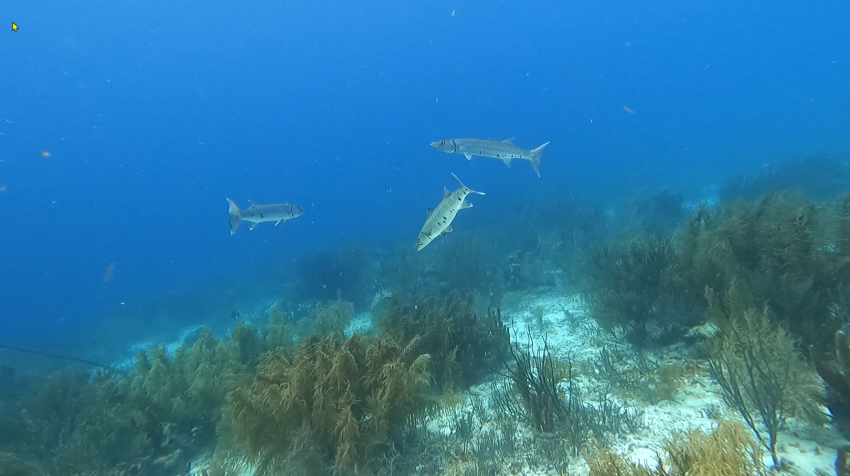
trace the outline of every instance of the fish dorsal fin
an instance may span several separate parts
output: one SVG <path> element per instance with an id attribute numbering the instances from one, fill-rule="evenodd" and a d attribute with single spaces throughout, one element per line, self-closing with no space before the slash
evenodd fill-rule
<path id="1" fill-rule="evenodd" d="M 445 229 L 445 233 L 448 233 L 453 231 L 453 228 L 450 226 L 449 226 Z"/>
<path id="2" fill-rule="evenodd" d="M 249 204 L 249 209 L 254 208 L 258 205 L 253 202 L 249 200 L 248 202 Z"/>
<path id="3" fill-rule="evenodd" d="M 429 217 L 433 212 L 433 208 L 429 207 L 430 208 L 427 208 L 426 212 Z"/>
<path id="4" fill-rule="evenodd" d="M 465 200 L 464 200 L 462 204 L 461 209 L 463 209 L 472 208 L 473 206 L 471 203 Z"/>
<path id="5" fill-rule="evenodd" d="M 512 137 L 507 139 L 506 139 L 501 142 L 511 145 L 514 145 L 514 137 Z"/>
<path id="6" fill-rule="evenodd" d="M 444 187 L 444 193 L 443 198 L 444 198 L 448 197 L 451 193 L 448 189 Z"/>

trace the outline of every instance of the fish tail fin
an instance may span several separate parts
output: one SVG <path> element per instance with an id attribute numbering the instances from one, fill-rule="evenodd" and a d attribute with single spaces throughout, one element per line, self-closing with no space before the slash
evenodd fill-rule
<path id="1" fill-rule="evenodd" d="M 462 188 L 468 189 L 469 193 L 473 193 L 481 195 L 487 195 L 483 192 L 475 191 L 464 185 L 462 181 L 453 173 L 452 172 L 453 177 L 458 181 Z"/>
<path id="2" fill-rule="evenodd" d="M 231 231 L 231 235 L 235 234 L 241 224 L 241 219 L 240 210 L 236 204 L 231 200 L 227 198 L 229 204 L 228 208 L 229 220 Z"/>
<path id="3" fill-rule="evenodd" d="M 540 173 L 539 169 L 544 149 L 550 142 L 547 142 L 532 150 L 531 153 L 530 162 L 536 174 L 540 177 Z"/>

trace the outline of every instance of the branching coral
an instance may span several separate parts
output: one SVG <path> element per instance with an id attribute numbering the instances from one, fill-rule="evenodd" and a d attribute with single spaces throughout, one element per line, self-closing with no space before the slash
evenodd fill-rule
<path id="1" fill-rule="evenodd" d="M 772 319 L 781 323 L 802 340 L 804 345 L 829 345 L 828 341 L 840 324 L 830 313 L 835 300 L 850 283 L 850 270 L 847 266 L 850 252 L 842 237 L 842 228 L 850 216 L 850 208 L 825 206 L 805 199 L 798 194 L 776 194 L 748 202 L 734 202 L 712 209 L 703 206 L 675 238 L 682 257 L 682 267 L 697 288 L 729 289 L 733 279 L 756 307 L 767 306 Z"/>
<path id="2" fill-rule="evenodd" d="M 352 303 L 341 301 L 333 301 L 326 304 L 321 304 L 317 306 L 312 310 L 310 318 L 312 319 L 312 334 L 321 337 L 336 335 L 341 336 L 349 324 L 354 311 L 354 307 Z"/>
<path id="3" fill-rule="evenodd" d="M 688 476 L 692 475 L 711 476 L 765 476 L 769 474 L 762 463 L 760 448 L 751 439 L 742 425 L 735 422 L 723 421 L 710 435 L 698 430 L 688 433 L 674 433 L 664 445 L 664 454 L 659 456 L 659 461 L 654 469 L 635 463 L 624 457 L 613 453 L 607 447 L 588 460 L 591 476 Z"/>
<path id="4" fill-rule="evenodd" d="M 544 437 L 558 439 L 572 456 L 579 454 L 592 433 L 600 440 L 607 441 L 607 435 L 619 435 L 636 431 L 643 426 L 643 412 L 628 410 L 610 401 L 606 393 L 599 394 L 596 404 L 584 403 L 576 384 L 571 361 L 562 362 L 554 359 L 544 338 L 543 346 L 537 346 L 529 335 L 529 344 L 524 347 L 514 344 L 509 355 L 504 356 L 503 364 L 513 387 L 498 389 L 494 392 L 494 403 L 498 413 L 509 418 L 525 420 Z"/>
<path id="5" fill-rule="evenodd" d="M 500 310 L 491 311 L 485 316 L 479 317 L 475 315 L 473 296 L 462 298 L 454 292 L 441 302 L 433 297 L 408 305 L 395 300 L 387 315 L 380 323 L 382 331 L 402 342 L 417 338 L 417 352 L 431 354 L 434 378 L 440 387 L 449 388 L 455 385 L 467 386 L 476 382 L 489 371 L 496 367 L 499 354 L 508 350 L 510 340 L 508 330 L 502 321 Z"/>
<path id="6" fill-rule="evenodd" d="M 229 396 L 229 416 L 234 438 L 258 468 L 258 474 L 271 474 L 283 465 L 297 466 L 309 474 L 356 473 L 375 466 L 387 452 L 402 449 L 405 434 L 431 403 L 429 354 L 416 354 L 417 340 L 412 340 L 404 348 L 387 338 L 366 342 L 356 334 L 344 342 L 335 337 L 320 339 L 313 337 L 304 342 L 292 353 L 279 349 L 266 355 L 253 382 L 235 390 Z M 306 453 L 318 456 L 305 460 L 298 457 Z"/>
<path id="7" fill-rule="evenodd" d="M 583 295 L 596 319 L 602 327 L 611 330 L 622 329 L 631 343 L 642 346 L 653 346 L 673 343 L 690 328 L 701 321 L 704 307 L 703 298 L 684 274 L 679 264 L 680 259 L 671 239 L 643 236 L 612 248 L 606 245 L 599 246 L 589 253 L 586 263 L 586 275 L 583 288 Z"/>
<path id="8" fill-rule="evenodd" d="M 738 295 L 734 286 L 727 294 L 724 305 L 719 305 L 709 289 L 708 295 L 714 321 L 720 326 L 721 333 L 709 343 L 709 365 L 711 376 L 722 386 L 724 402 L 737 411 L 771 455 L 775 465 L 779 464 L 776 449 L 778 433 L 789 416 L 808 416 L 816 418 L 818 405 L 819 385 L 800 354 L 792 337 L 782 328 L 768 319 L 766 310 L 752 307 Z M 766 438 L 760 430 L 757 421 L 761 422 L 766 429 Z"/>
<path id="9" fill-rule="evenodd" d="M 203 446 L 212 442 L 228 390 L 246 374 L 267 342 L 253 329 L 240 324 L 229 340 L 217 341 L 207 329 L 191 347 L 184 346 L 170 356 L 163 347 L 139 353 L 130 375 L 100 374 L 61 374 L 48 378 L 43 384 L 15 403 L 16 418 L 7 417 L 0 441 L 0 453 L 11 452 L 18 456 L 15 465 L 41 468 L 48 474 L 66 475 L 89 474 L 131 474 L 168 475 L 184 471 L 190 460 Z M 21 435 L 20 439 L 5 439 L 5 435 Z M 12 463 L 7 457 L 0 464 Z"/>

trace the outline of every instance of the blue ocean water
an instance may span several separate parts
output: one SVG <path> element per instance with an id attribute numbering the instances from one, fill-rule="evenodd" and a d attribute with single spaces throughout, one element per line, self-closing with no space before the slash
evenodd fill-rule
<path id="1" fill-rule="evenodd" d="M 207 322 L 213 313 L 225 319 L 237 296 L 265 295 L 281 285 L 289 263 L 304 253 L 353 241 L 386 248 L 413 244 L 427 208 L 438 204 L 443 186 L 456 187 L 450 171 L 487 196 L 474 198 L 476 219 L 498 223 L 505 209 L 531 204 L 543 208 L 561 196 L 605 200 L 629 189 L 670 187 L 702 200 L 704 189 L 733 174 L 756 173 L 780 159 L 819 153 L 846 153 L 850 146 L 850 4 L 842 1 L 646 1 L 642 2 L 510 1 L 247 1 L 59 2 L 10 0 L 0 6 L 0 300 L 0 340 L 7 344 L 81 352 L 108 328 L 117 342 L 139 338 L 140 323 L 163 324 L 161 314 L 181 325 Z M 525 162 L 508 168 L 491 158 L 465 159 L 431 150 L 429 142 L 453 137 L 514 138 L 518 146 L 533 148 L 549 140 L 539 179 Z M 306 208 L 306 215 L 288 223 L 229 235 L 225 196 L 240 204 L 290 202 Z"/>

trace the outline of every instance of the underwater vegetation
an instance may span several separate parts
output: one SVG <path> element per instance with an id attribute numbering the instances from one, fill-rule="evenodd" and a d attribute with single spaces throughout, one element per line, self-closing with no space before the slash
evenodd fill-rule
<path id="1" fill-rule="evenodd" d="M 439 389 L 465 388 L 478 382 L 500 364 L 499 357 L 510 347 L 510 337 L 499 310 L 491 311 L 479 318 L 475 312 L 473 295 L 462 297 L 455 292 L 444 299 L 428 298 L 409 304 L 403 304 L 395 299 L 387 315 L 379 324 L 382 333 L 401 342 L 416 340 L 416 352 L 430 354 L 432 374 Z"/>
<path id="2" fill-rule="evenodd" d="M 666 442 L 662 453 L 658 455 L 659 461 L 654 469 L 631 461 L 606 449 L 588 460 L 591 476 L 687 476 L 691 475 L 712 476 L 765 476 L 769 473 L 762 463 L 760 447 L 755 443 L 741 424 L 736 422 L 722 421 L 713 432 L 707 434 L 700 430 L 687 433 L 674 433 Z"/>
<path id="3" fill-rule="evenodd" d="M 846 438 L 850 438 L 850 338 L 845 330 L 840 330 L 835 332 L 835 346 L 834 359 L 828 359 L 815 347 L 809 348 L 813 363 L 818 373 L 826 385 L 826 397 L 825 402 L 833 417 L 837 428 Z"/>
<path id="4" fill-rule="evenodd" d="M 799 190 L 813 200 L 831 200 L 850 189 L 850 171 L 846 158 L 827 155 L 814 155 L 806 157 L 784 161 L 754 176 L 742 176 L 729 179 L 719 188 L 719 199 L 724 202 L 729 202 L 742 199 L 751 200 L 783 190 Z"/>
<path id="5" fill-rule="evenodd" d="M 366 305 L 371 297 L 376 270 L 376 265 L 371 257 L 371 253 L 364 246 L 357 244 L 351 244 L 299 256 L 296 263 L 297 273 L 295 292 L 299 301 L 325 302 L 343 299 L 352 302 L 358 307 Z"/>
<path id="6" fill-rule="evenodd" d="M 498 221 L 499 226 L 492 229 L 483 224 L 484 229 L 501 256 L 495 267 L 495 275 L 502 274 L 502 278 L 496 277 L 497 284 L 502 284 L 509 291 L 533 290 L 543 286 L 556 286 L 561 279 L 564 284 L 572 284 L 579 276 L 578 265 L 583 259 L 584 250 L 608 235 L 612 226 L 610 218 L 601 208 L 572 199 L 560 197 L 549 197 L 544 208 L 536 204 L 517 207 L 508 207 L 502 220 Z M 513 225 L 508 227 L 502 226 L 505 222 Z"/>
<path id="7" fill-rule="evenodd" d="M 754 200 L 726 203 L 713 207 L 703 205 L 670 237 L 643 236 L 613 240 L 590 249 L 585 262 L 585 281 L 581 291 L 595 318 L 603 328 L 622 331 L 631 343 L 641 346 L 658 346 L 680 341 L 687 328 L 704 322 L 708 304 L 703 296 L 706 287 L 723 292 L 734 282 L 755 306 L 767 306 L 770 318 L 781 323 L 806 346 L 831 347 L 832 334 L 848 319 L 843 307 L 850 283 L 850 201 L 846 195 L 829 204 L 813 202 L 798 194 L 774 194 Z"/>
<path id="8" fill-rule="evenodd" d="M 720 333 L 708 342 L 710 374 L 722 387 L 724 401 L 728 406 L 736 410 L 754 433 L 758 441 L 772 456 L 775 467 L 779 464 L 776 449 L 778 434 L 790 417 L 806 417 L 813 421 L 824 420 L 819 414 L 821 386 L 803 358 L 794 339 L 778 324 L 769 320 L 766 309 L 753 307 L 739 296 L 737 288 L 733 287 L 728 291 L 723 303 L 718 302 L 711 291 L 707 291 L 712 319 L 720 327 Z M 759 422 L 764 426 L 765 432 L 760 429 Z"/>
<path id="9" fill-rule="evenodd" d="M 270 325 L 263 333 L 240 322 L 227 340 L 216 340 L 207 329 L 192 346 L 184 345 L 171 356 L 161 346 L 138 354 L 133 368 L 127 376 L 111 372 L 69 374 L 61 373 L 47 378 L 42 384 L 14 401 L 6 403 L 3 414 L 3 430 L 0 434 L 0 474 L 12 474 L 26 467 L 30 475 L 172 475 L 186 470 L 197 453 L 215 441 L 216 427 L 221 419 L 228 391 L 252 372 L 261 354 L 270 348 L 291 345 L 280 323 Z"/>
<path id="10" fill-rule="evenodd" d="M 409 247 L 398 248 L 383 261 L 381 267 L 381 285 L 402 302 L 412 302 L 429 297 L 445 298 L 453 292 L 461 294 L 476 293 L 482 296 L 500 295 L 498 285 L 493 278 L 494 258 L 487 248 L 487 243 L 483 237 L 474 233 L 454 232 L 450 238 L 442 241 L 435 249 L 432 245 L 428 253 L 420 253 Z"/>
<path id="11" fill-rule="evenodd" d="M 341 301 L 335 301 L 324 304 L 320 304 L 311 310 L 310 317 L 312 324 L 312 330 L 311 335 L 320 336 L 320 337 L 336 335 L 341 336 L 350 323 L 354 311 L 354 307 L 353 303 Z"/>
<path id="12" fill-rule="evenodd" d="M 528 344 L 524 346 L 514 343 L 509 354 L 503 356 L 504 374 L 512 384 L 508 387 L 494 388 L 493 403 L 497 413 L 510 420 L 527 422 L 540 438 L 559 441 L 571 456 L 579 455 L 594 434 L 596 443 L 611 444 L 610 437 L 633 433 L 643 427 L 643 412 L 628 409 L 613 402 L 606 391 L 597 395 L 594 403 L 588 403 L 579 390 L 572 363 L 569 359 L 563 362 L 554 359 L 545 339 L 542 346 L 536 345 L 530 335 Z"/>
<path id="13" fill-rule="evenodd" d="M 668 190 L 652 193 L 642 193 L 625 201 L 618 209 L 618 215 L 620 222 L 620 226 L 626 234 L 645 234 L 657 236 L 667 236 L 673 233 L 681 224 L 687 213 L 684 207 L 684 195 Z"/>
<path id="14" fill-rule="evenodd" d="M 584 268 L 586 272 L 581 288 L 583 297 L 594 317 L 603 329 L 622 332 L 629 343 L 644 347 L 668 345 L 679 341 L 691 327 L 700 324 L 704 318 L 704 300 L 701 287 L 690 284 L 685 268 L 680 265 L 682 258 L 671 238 L 661 238 L 650 235 L 643 235 L 630 241 L 598 245 L 588 252 Z"/>
<path id="15" fill-rule="evenodd" d="M 417 339 L 407 342 L 403 347 L 388 337 L 366 341 L 356 334 L 346 341 L 334 336 L 324 338 L 310 337 L 291 352 L 281 349 L 268 353 L 264 358 L 253 381 L 232 391 L 228 397 L 229 436 L 243 449 L 248 459 L 257 466 L 257 475 L 276 474 L 285 468 L 288 474 L 358 474 L 380 466 L 384 457 L 395 451 L 403 451 L 406 435 L 432 403 L 430 355 L 416 353 Z"/>

